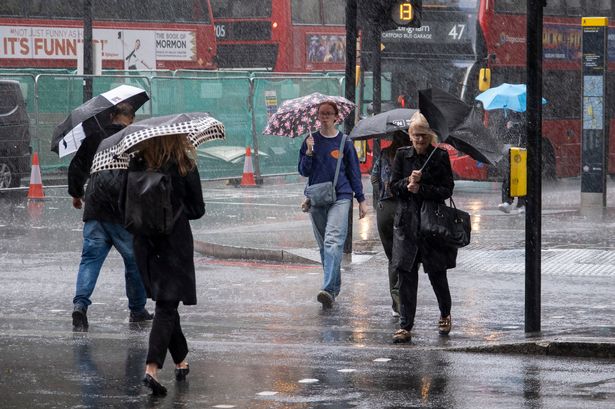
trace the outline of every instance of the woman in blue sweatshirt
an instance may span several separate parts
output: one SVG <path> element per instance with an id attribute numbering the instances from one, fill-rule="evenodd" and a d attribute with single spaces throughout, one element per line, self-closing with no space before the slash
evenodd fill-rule
<path id="1" fill-rule="evenodd" d="M 358 158 L 352 142 L 346 140 L 343 149 L 341 165 L 336 185 L 336 202 L 328 206 L 311 206 L 310 215 L 315 237 L 319 247 L 324 274 L 323 286 L 316 299 L 326 308 L 330 308 L 340 291 L 341 283 L 341 276 L 340 271 L 343 248 L 348 228 L 348 215 L 352 201 L 353 193 L 359 204 L 359 218 L 363 218 L 367 212 L 367 205 L 363 192 Z M 337 105 L 331 101 L 327 101 L 320 104 L 318 108 L 318 117 L 320 124 L 320 129 L 307 137 L 301 146 L 298 169 L 301 175 L 309 178 L 308 183 L 310 185 L 334 180 L 340 146 L 343 134 L 337 130 L 335 126 L 339 113 Z"/>

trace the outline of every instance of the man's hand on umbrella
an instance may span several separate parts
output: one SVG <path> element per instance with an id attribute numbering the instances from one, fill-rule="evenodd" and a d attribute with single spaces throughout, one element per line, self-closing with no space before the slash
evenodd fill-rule
<path id="1" fill-rule="evenodd" d="M 306 140 L 306 144 L 307 148 L 306 153 L 307 155 L 311 155 L 313 154 L 314 140 L 313 136 L 311 134 Z"/>
<path id="2" fill-rule="evenodd" d="M 367 214 L 367 201 L 365 200 L 359 203 L 359 219 L 360 219 L 364 218 Z"/>
<path id="3" fill-rule="evenodd" d="M 81 209 L 82 208 L 82 204 L 83 202 L 81 198 L 77 197 L 73 197 L 72 200 L 73 207 L 77 209 Z"/>

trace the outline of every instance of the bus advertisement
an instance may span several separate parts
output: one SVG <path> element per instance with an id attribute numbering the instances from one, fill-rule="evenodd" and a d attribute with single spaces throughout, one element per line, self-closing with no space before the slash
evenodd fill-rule
<path id="1" fill-rule="evenodd" d="M 181 0 L 173 7 L 165 6 L 166 2 L 148 0 L 140 1 L 138 10 L 126 0 L 93 0 L 93 42 L 100 51 L 102 58 L 102 68 L 123 70 L 198 69 L 215 69 L 216 46 L 209 0 Z M 0 7 L 0 66 L 7 68 L 62 68 L 73 69 L 77 67 L 78 53 L 83 41 L 83 7 L 70 8 L 61 0 L 48 0 L 44 2 L 28 0 L 5 0 Z"/>

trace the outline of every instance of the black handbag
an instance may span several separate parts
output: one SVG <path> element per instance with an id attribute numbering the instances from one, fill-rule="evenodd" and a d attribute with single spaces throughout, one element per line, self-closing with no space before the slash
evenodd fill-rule
<path id="1" fill-rule="evenodd" d="M 448 207 L 445 203 L 439 203 L 428 200 L 423 201 L 420 212 L 420 233 L 423 238 L 429 239 L 433 242 L 438 242 L 450 247 L 459 248 L 466 246 L 470 243 L 471 235 L 471 222 L 469 213 L 456 208 L 454 201 L 451 196 Z"/>

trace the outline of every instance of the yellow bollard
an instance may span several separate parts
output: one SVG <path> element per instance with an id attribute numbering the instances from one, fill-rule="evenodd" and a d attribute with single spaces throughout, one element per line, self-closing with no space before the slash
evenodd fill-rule
<path id="1" fill-rule="evenodd" d="M 523 148 L 511 147 L 509 152 L 510 156 L 510 196 L 514 197 L 527 196 L 527 150 Z"/>

